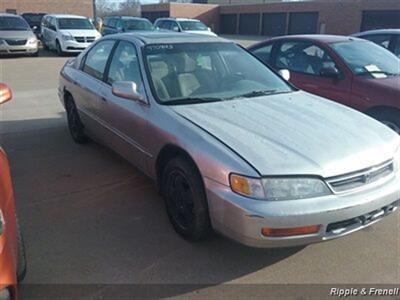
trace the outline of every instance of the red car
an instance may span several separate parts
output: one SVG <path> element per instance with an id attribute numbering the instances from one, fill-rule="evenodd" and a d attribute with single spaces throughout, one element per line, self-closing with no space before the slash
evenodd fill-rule
<path id="1" fill-rule="evenodd" d="M 371 42 L 353 37 L 326 35 L 300 35 L 298 36 L 288 36 L 273 38 L 255 45 L 249 49 L 254 55 L 277 71 L 286 69 L 290 71 L 290 82 L 299 88 L 306 91 L 335 101 L 351 107 L 367 114 L 386 124 L 400 134 L 400 59 L 389 51 Z"/>
<path id="2" fill-rule="evenodd" d="M 15 205 L 12 185 L 8 160 L 4 150 L 0 147 L 0 300 L 17 300 L 17 282 L 24 278 L 26 271 L 26 264 L 24 243 L 18 227 L 15 211 Z M 0 83 L 0 105 L 11 99 L 11 90 L 5 85 Z"/>

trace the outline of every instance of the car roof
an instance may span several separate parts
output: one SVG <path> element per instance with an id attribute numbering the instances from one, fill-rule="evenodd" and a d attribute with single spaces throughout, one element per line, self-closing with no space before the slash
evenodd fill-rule
<path id="1" fill-rule="evenodd" d="M 13 14 L 7 13 L 0 13 L 0 17 L 14 17 L 21 18 L 21 16 Z"/>
<path id="2" fill-rule="evenodd" d="M 371 30 L 358 33 L 352 34 L 352 36 L 359 37 L 367 35 L 376 34 L 400 34 L 400 29 L 374 29 L 376 30 Z"/>
<path id="3" fill-rule="evenodd" d="M 196 19 L 186 18 L 160 18 L 155 21 L 158 21 L 165 20 L 180 21 L 193 21 L 200 22 L 200 21 Z"/>
<path id="4" fill-rule="evenodd" d="M 293 35 L 274 37 L 261 42 L 250 47 L 251 49 L 256 47 L 261 44 L 263 44 L 266 42 L 274 41 L 295 40 L 304 40 L 318 42 L 326 43 L 326 44 L 357 40 L 364 41 L 366 41 L 365 40 L 350 36 L 333 35 L 315 34 L 306 34 L 304 35 Z"/>
<path id="5" fill-rule="evenodd" d="M 114 18 L 116 19 L 131 20 L 131 19 L 138 20 L 147 20 L 149 19 L 140 17 L 126 16 L 107 16 L 109 17 L 105 17 L 105 19 L 110 19 Z"/>
<path id="6" fill-rule="evenodd" d="M 120 39 L 130 40 L 134 39 L 139 40 L 145 45 L 150 44 L 164 44 L 187 43 L 203 43 L 212 42 L 233 43 L 233 42 L 219 37 L 209 36 L 197 34 L 185 33 L 178 33 L 170 31 L 139 31 L 132 33 L 126 33 L 118 34 L 107 36 L 103 39 L 121 38 Z"/>
<path id="7" fill-rule="evenodd" d="M 49 14 L 45 16 L 47 16 L 57 18 L 72 18 L 87 19 L 86 17 L 77 15 L 63 14 Z"/>

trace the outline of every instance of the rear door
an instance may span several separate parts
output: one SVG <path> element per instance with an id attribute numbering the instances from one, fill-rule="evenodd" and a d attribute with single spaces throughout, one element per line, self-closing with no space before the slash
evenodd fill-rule
<path id="1" fill-rule="evenodd" d="M 109 69 L 105 79 L 104 97 L 100 104 L 100 116 L 109 126 L 109 133 L 107 133 L 107 142 L 112 148 L 130 161 L 142 170 L 146 172 L 146 160 L 148 156 L 148 152 L 145 146 L 145 141 L 148 137 L 145 129 L 147 125 L 148 106 L 140 102 L 126 99 L 116 96 L 112 92 L 112 83 L 119 81 L 124 81 L 135 82 L 137 86 L 137 92 L 146 97 L 143 82 L 137 49 L 134 44 L 126 41 L 120 41 L 110 61 Z"/>
<path id="2" fill-rule="evenodd" d="M 80 114 L 83 119 L 85 119 L 84 124 L 91 133 L 101 139 L 101 131 L 104 131 L 105 121 L 101 119 L 101 115 L 99 113 L 99 104 L 103 101 L 104 93 L 104 83 L 103 81 L 107 63 L 115 45 L 115 40 L 105 40 L 98 43 L 88 52 L 83 60 L 80 70 L 75 78 L 74 86 L 77 86 L 77 92 L 73 95 Z"/>
<path id="3" fill-rule="evenodd" d="M 350 105 L 351 82 L 351 78 L 338 60 L 332 57 L 330 51 L 321 45 L 309 41 L 297 40 L 281 41 L 274 52 L 273 65 L 276 70 L 288 69 L 292 75 L 290 81 L 297 87 L 306 91 L 341 103 L 346 105 Z M 340 74 L 340 78 L 334 78 L 326 77 L 321 74 L 321 70 L 327 67 L 333 67 L 339 70 Z"/>

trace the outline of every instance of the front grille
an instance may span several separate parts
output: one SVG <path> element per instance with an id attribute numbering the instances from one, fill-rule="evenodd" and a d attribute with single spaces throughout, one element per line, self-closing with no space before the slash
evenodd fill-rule
<path id="1" fill-rule="evenodd" d="M 82 43 L 91 43 L 95 41 L 95 37 L 74 37 L 77 42 Z"/>
<path id="2" fill-rule="evenodd" d="M 339 193 L 357 189 L 385 178 L 389 178 L 389 176 L 394 174 L 394 165 L 392 161 L 389 161 L 377 166 L 366 169 L 348 174 L 334 177 L 327 179 L 328 184 L 329 184 L 333 191 Z"/>
<path id="3" fill-rule="evenodd" d="M 327 226 L 326 233 L 327 238 L 331 238 L 335 236 L 341 235 L 355 231 L 364 227 L 370 225 L 392 213 L 397 210 L 399 204 L 396 200 L 396 202 L 366 214 L 350 219 L 338 222 L 332 223 Z"/>
<path id="4" fill-rule="evenodd" d="M 5 40 L 8 45 L 13 46 L 22 46 L 26 44 L 27 43 L 27 39 L 7 39 Z"/>

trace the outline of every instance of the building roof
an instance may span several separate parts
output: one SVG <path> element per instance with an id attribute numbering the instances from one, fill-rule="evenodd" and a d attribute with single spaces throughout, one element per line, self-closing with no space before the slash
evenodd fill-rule
<path id="1" fill-rule="evenodd" d="M 200 43 L 215 42 L 232 43 L 234 42 L 218 37 L 208 36 L 204 35 L 187 33 L 178 33 L 170 31 L 137 31 L 137 32 L 117 34 L 108 36 L 109 38 L 118 37 L 126 39 L 136 39 L 140 40 L 144 44 L 164 44 L 187 43 Z"/>

